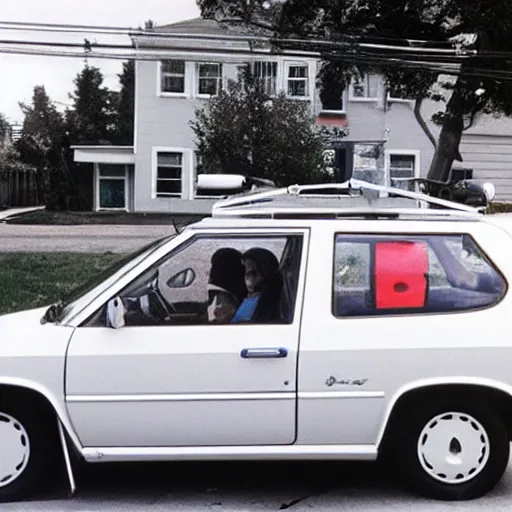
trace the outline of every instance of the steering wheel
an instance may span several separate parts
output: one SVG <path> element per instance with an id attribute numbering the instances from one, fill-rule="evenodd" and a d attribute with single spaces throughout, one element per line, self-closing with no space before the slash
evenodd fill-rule
<path id="1" fill-rule="evenodd" d="M 177 314 L 177 311 L 174 305 L 170 303 L 167 303 L 165 299 L 158 288 L 158 269 L 154 276 L 150 281 L 148 285 L 149 292 L 153 294 L 157 298 L 158 302 L 164 311 L 165 313 L 166 320 L 170 319 L 172 313 Z"/>
<path id="2" fill-rule="evenodd" d="M 158 323 L 169 321 L 173 313 L 177 314 L 178 312 L 175 306 L 167 302 L 160 291 L 158 286 L 159 270 L 155 269 L 148 275 L 142 276 L 132 284 L 131 288 L 126 291 L 123 297 L 129 303 L 132 301 L 139 305 L 134 309 L 128 306 L 128 309 L 136 315 L 139 309 L 138 314 L 141 314 L 149 320 Z M 149 298 L 149 310 L 142 311 L 141 299 L 145 296 Z"/>

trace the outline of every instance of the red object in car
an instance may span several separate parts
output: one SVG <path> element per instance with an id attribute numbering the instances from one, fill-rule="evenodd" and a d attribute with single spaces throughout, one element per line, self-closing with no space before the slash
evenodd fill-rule
<path id="1" fill-rule="evenodd" d="M 400 241 L 396 242 L 377 242 L 375 248 L 375 296 L 377 309 L 421 308 L 425 306 L 427 294 L 427 277 L 429 265 L 427 244 L 422 242 Z"/>

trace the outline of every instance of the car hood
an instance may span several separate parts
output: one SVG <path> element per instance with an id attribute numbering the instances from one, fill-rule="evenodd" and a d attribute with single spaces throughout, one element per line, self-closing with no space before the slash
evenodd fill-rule
<path id="1" fill-rule="evenodd" d="M 64 354 L 68 342 L 73 332 L 73 328 L 50 323 L 41 324 L 41 319 L 48 307 L 32 309 L 0 316 L 0 356 L 49 355 Z"/>
<path id="2" fill-rule="evenodd" d="M 0 315 L 0 331 L 3 337 L 7 330 L 22 328 L 32 328 L 41 325 L 40 321 L 48 307 L 42 307 L 8 314 Z"/>
<path id="3" fill-rule="evenodd" d="M 73 328 L 49 323 L 41 324 L 41 318 L 47 308 L 38 308 L 0 316 L 0 384 L 19 386 L 35 390 L 43 394 L 53 403 L 57 403 L 64 395 L 64 383 L 65 361 L 66 351 L 73 332 Z"/>

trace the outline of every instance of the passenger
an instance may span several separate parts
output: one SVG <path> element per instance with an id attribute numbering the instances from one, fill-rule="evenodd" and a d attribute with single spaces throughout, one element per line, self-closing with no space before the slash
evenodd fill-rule
<path id="1" fill-rule="evenodd" d="M 222 248 L 215 252 L 211 259 L 211 266 L 208 284 L 208 306 L 207 311 L 209 323 L 229 323 L 234 316 L 240 304 L 248 292 L 245 283 L 245 269 L 242 263 L 242 255 L 240 251 L 230 248 Z"/>
<path id="2" fill-rule="evenodd" d="M 253 248 L 243 254 L 242 259 L 245 269 L 245 282 L 248 293 L 231 321 L 233 323 L 251 322 L 256 323 L 275 323 L 281 321 L 280 308 L 280 302 L 283 283 L 279 268 L 279 263 L 276 257 L 271 251 L 261 248 Z"/>

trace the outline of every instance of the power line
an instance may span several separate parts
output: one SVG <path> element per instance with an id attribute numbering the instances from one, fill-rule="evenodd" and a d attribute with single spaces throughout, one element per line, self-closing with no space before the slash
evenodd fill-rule
<path id="1" fill-rule="evenodd" d="M 108 44 L 91 43 L 87 48 L 85 43 L 79 43 L 35 41 L 0 40 L 0 47 L 13 53 L 17 52 L 27 55 L 68 56 L 108 58 L 110 56 L 119 58 L 119 54 L 94 52 L 95 49 L 121 50 L 127 50 L 134 53 L 122 57 L 138 59 L 147 54 L 160 56 L 158 58 L 172 57 L 175 52 L 189 52 L 194 49 L 187 47 L 175 47 L 169 48 L 161 46 L 154 46 L 149 50 L 134 49 L 134 45 Z M 383 62 L 393 62 L 397 59 L 411 62 L 415 61 L 419 64 L 428 64 L 438 66 L 445 66 L 449 65 L 458 66 L 470 57 L 474 61 L 481 59 L 480 56 L 473 57 L 463 56 L 437 56 L 417 54 L 409 54 L 401 55 L 400 53 L 360 51 L 356 53 L 351 52 L 345 53 L 334 53 L 311 52 L 297 50 L 293 51 L 287 51 L 286 56 L 311 57 L 327 60 L 346 60 L 353 56 L 361 60 L 368 57 L 379 59 Z M 71 48 L 84 50 L 82 53 L 53 51 L 54 48 Z M 201 53 L 212 54 L 218 54 L 227 50 L 220 51 L 213 48 L 201 48 Z M 247 55 L 251 51 L 243 49 L 229 49 L 229 53 Z M 268 50 L 252 50 L 253 54 L 273 55 Z M 40 47 L 50 47 L 50 51 L 42 51 Z"/>
<path id="2" fill-rule="evenodd" d="M 4 54 L 32 56 L 39 56 L 73 58 L 103 59 L 122 60 L 160 60 L 161 56 L 157 58 L 153 57 L 148 58 L 144 55 L 124 54 L 102 53 L 92 52 L 87 53 L 85 52 L 77 53 L 79 52 L 66 52 L 61 50 L 59 51 L 31 49 L 0 46 L 0 53 Z"/>
<path id="3" fill-rule="evenodd" d="M 47 28 L 25 27 L 0 26 L 0 30 L 9 30 L 29 32 L 56 33 L 78 34 L 82 33 L 87 34 L 119 35 L 126 35 L 128 36 L 132 34 L 122 32 L 108 32 L 104 31 L 84 30 L 76 30 L 53 28 Z"/>
<path id="4" fill-rule="evenodd" d="M 0 45 L 10 45 L 24 47 L 28 46 L 43 47 L 70 48 L 83 48 L 89 51 L 94 48 L 103 49 L 129 49 L 134 48 L 134 45 L 90 42 L 79 43 L 40 41 L 32 41 L 7 39 L 9 40 L 0 40 Z M 423 59 L 430 59 L 434 62 L 460 63 L 468 58 L 468 56 L 433 56 L 418 54 L 406 54 L 408 58 L 413 58 L 417 57 Z M 387 53 L 377 54 L 386 57 L 402 57 L 399 53 L 393 54 Z M 161 46 L 152 46 L 152 50 L 159 49 L 165 49 L 169 51 L 171 49 Z M 187 47 L 180 50 L 191 50 Z M 211 51 L 218 51 L 213 49 L 208 49 Z M 244 52 L 244 50 L 239 51 Z"/>
<path id="5" fill-rule="evenodd" d="M 456 62 L 469 58 L 480 58 L 480 54 L 461 54 L 454 52 L 443 52 L 442 55 L 436 55 L 437 52 L 427 51 L 418 51 L 414 48 L 406 48 L 404 54 L 411 58 L 421 55 L 421 58 L 437 58 L 441 60 Z M 346 44 L 342 43 L 325 41 L 318 43 L 300 40 L 281 40 L 279 44 L 288 43 L 288 49 L 297 52 L 301 51 L 300 46 L 306 47 L 302 51 L 312 53 L 308 46 L 314 45 L 328 49 L 337 49 L 342 50 L 347 48 Z M 35 41 L 16 40 L 10 39 L 8 40 L 2 40 L 1 43 L 8 44 L 27 46 L 81 47 L 85 45 L 80 44 L 63 42 Z M 376 47 L 372 45 L 361 44 L 360 47 L 364 50 L 368 50 L 382 51 L 385 55 L 384 51 L 393 50 L 399 55 L 405 48 L 388 45 L 379 45 Z M 107 43 L 100 43 L 94 42 L 89 45 L 99 48 L 124 49 L 133 47 L 133 45 L 127 45 Z M 512 53 L 502 52 L 496 57 L 508 57 L 512 58 Z M 188 46 L 185 48 L 174 48 L 180 50 L 185 50 L 190 51 L 195 49 Z M 205 42 L 203 36 L 195 35 L 195 39 Z M 320 54 L 322 50 L 316 48 L 313 53 Z M 494 56 L 489 52 L 484 55 L 488 57 Z M 153 48 L 164 48 L 161 46 L 150 46 Z M 204 52 L 204 46 L 199 49 Z M 240 53 L 246 50 L 240 49 Z M 350 51 L 354 51 L 351 46 Z M 247 49 L 247 52 L 252 50 Z"/>
<path id="6" fill-rule="evenodd" d="M 376 49 L 370 46 L 370 50 L 373 51 L 376 57 L 381 56 L 385 58 L 400 58 L 428 60 L 434 63 L 447 63 L 460 64 L 466 60 L 471 59 L 486 59 L 493 58 L 504 59 L 508 58 L 512 59 L 512 52 L 485 52 L 474 54 L 449 54 L 437 55 L 431 52 L 418 52 L 413 49 L 403 53 L 401 47 L 387 46 L 384 47 L 380 46 Z M 9 38 L 4 40 L 0 40 L 0 44 L 20 46 L 54 47 L 61 48 L 83 48 L 90 51 L 92 48 L 107 49 L 129 49 L 134 48 L 134 45 L 90 42 L 78 43 L 62 42 L 15 40 Z M 300 46 L 305 47 L 301 50 L 307 52 L 311 55 L 319 58 L 328 54 L 329 50 L 334 51 L 341 51 L 347 48 L 345 45 L 334 42 L 324 42 L 327 50 L 317 49 L 312 52 L 311 48 L 308 48 L 309 42 L 298 40 L 293 40 L 302 43 L 298 46 L 288 46 L 288 53 L 293 50 L 296 54 L 301 51 Z M 198 50 L 197 48 L 185 47 L 175 47 L 171 48 L 176 51 L 188 51 Z M 222 50 L 201 47 L 200 51 L 220 52 Z M 172 49 L 162 46 L 151 46 L 152 49 L 165 49 L 170 51 Z M 362 51 L 360 48 L 357 53 L 362 54 L 363 50 L 368 52 L 366 46 L 362 44 Z M 238 53 L 247 53 L 251 51 L 250 49 L 244 50 L 239 48 Z M 348 53 L 355 53 L 352 48 Z M 333 53 L 332 55 L 335 57 L 339 54 Z M 233 53 L 234 49 L 228 50 Z M 283 49 L 287 50 L 286 45 Z M 392 52 L 386 49 L 392 49 Z"/>
<path id="7" fill-rule="evenodd" d="M 30 46 L 56 47 L 59 48 L 65 47 L 72 48 L 83 48 L 87 46 L 87 43 L 54 42 L 46 41 L 37 41 L 15 40 L 0 40 L 0 45 Z M 100 43 L 91 42 L 90 44 L 91 48 L 95 47 L 99 48 L 122 49 L 128 49 L 135 47 L 132 45 L 128 45 L 105 43 L 98 44 Z"/>
<path id="8" fill-rule="evenodd" d="M 349 62 L 381 66 L 386 63 L 394 67 L 430 71 L 442 74 L 457 76 L 470 76 L 483 79 L 487 78 L 504 81 L 512 80 L 512 72 L 505 71 L 501 72 L 484 69 L 462 70 L 458 68 L 439 65 L 434 65 L 430 62 L 412 61 L 393 59 L 385 59 L 362 55 L 358 56 L 338 55 L 337 60 Z M 87 53 L 83 52 L 65 52 L 61 50 L 57 51 L 20 48 L 0 46 L 0 54 L 6 54 L 61 57 L 78 58 L 124 60 L 133 60 L 158 61 L 168 57 L 174 56 L 175 50 L 167 50 L 167 53 L 142 52 L 138 51 L 127 54 L 122 54 L 91 52 Z M 297 56 L 292 53 L 291 56 Z"/>
<path id="9" fill-rule="evenodd" d="M 389 50 L 402 51 L 408 53 L 417 53 L 422 54 L 426 53 L 450 55 L 456 55 L 461 52 L 456 49 L 424 48 L 418 47 L 402 46 L 386 44 L 369 43 L 354 41 L 350 42 L 307 39 L 281 38 L 273 39 L 277 44 L 282 43 L 294 45 L 303 45 L 331 47 L 358 47 L 366 49 L 383 50 Z M 465 50 L 468 54 L 476 53 L 476 50 Z"/>
<path id="10" fill-rule="evenodd" d="M 265 42 L 276 45 L 285 49 L 299 52 L 302 45 L 303 51 L 312 54 L 319 54 L 323 51 L 334 50 L 347 50 L 353 52 L 355 47 L 361 50 L 379 51 L 383 53 L 393 51 L 399 56 L 401 52 L 409 58 L 421 57 L 454 62 L 461 62 L 469 58 L 512 58 L 512 52 L 495 51 L 459 50 L 454 49 L 450 50 L 399 46 L 395 45 L 381 45 L 370 43 L 349 43 L 337 41 L 331 41 L 292 39 L 274 39 L 262 38 Z M 204 42 L 208 40 L 221 40 L 237 38 L 235 36 L 225 36 L 190 34 L 152 33 L 166 39 L 188 39 Z M 57 42 L 53 44 L 46 41 L 32 41 L 4 40 L 4 44 L 11 44 L 45 46 L 78 47 L 83 45 Z M 92 46 L 99 48 L 112 48 L 125 49 L 133 46 L 102 43 L 91 43 Z M 188 47 L 174 48 L 179 51 L 184 50 L 190 51 L 195 50 L 205 51 L 205 47 L 195 48 Z M 242 39 L 250 42 L 251 38 L 242 38 Z M 312 46 L 316 50 L 311 50 Z"/>
<path id="11" fill-rule="evenodd" d="M 475 60 L 485 58 L 512 58 L 512 52 L 485 52 L 461 54 L 455 50 L 361 43 L 350 44 L 345 42 L 304 39 L 282 39 L 272 40 L 278 44 L 291 45 L 285 55 L 296 57 L 308 57 L 347 61 L 378 65 L 387 64 L 399 67 L 407 67 L 447 74 L 485 77 L 502 80 L 509 79 L 511 73 L 507 71 L 474 68 L 460 71 L 459 65 L 469 58 Z M 176 52 L 200 51 L 207 54 L 225 53 L 226 49 L 179 47 L 167 48 L 160 46 L 152 46 L 150 50 L 133 50 L 133 45 L 98 43 L 90 43 L 89 47 L 84 44 L 60 42 L 36 41 L 0 40 L 0 53 L 43 56 L 129 60 L 159 60 L 172 56 Z M 25 24 L 18 22 L 0 22 L 11 28 L 28 25 L 34 28 L 48 30 L 52 27 L 67 29 L 77 29 L 120 30 L 127 31 L 132 29 L 116 27 L 35 23 Z M 208 38 L 224 40 L 236 38 L 237 36 L 218 36 L 214 35 L 159 33 L 153 31 L 152 35 L 164 36 L 168 38 L 183 38 L 203 41 Z M 230 49 L 229 52 L 235 54 L 272 54 L 270 50 Z M 97 52 L 92 49 L 127 50 L 131 53 Z M 269 38 L 246 36 L 238 36 L 245 40 L 255 39 L 270 42 Z M 83 52 L 64 52 L 63 48 L 83 49 Z M 359 48 L 357 52 L 352 51 L 355 45 Z M 318 47 L 314 51 L 310 50 L 312 46 Z M 339 53 L 348 48 L 348 53 Z M 51 48 L 45 50 L 39 47 Z M 306 47 L 301 51 L 300 46 Z"/>
<path id="12" fill-rule="evenodd" d="M 424 62 L 389 59 L 387 63 L 392 67 L 423 71 L 431 71 L 435 73 L 456 76 L 469 77 L 483 79 L 492 79 L 498 81 L 512 81 L 512 71 L 500 71 L 480 68 L 464 69 L 459 68 L 457 69 L 438 66 L 434 66 L 428 62 Z M 359 56 L 339 56 L 337 60 L 345 62 L 349 62 L 357 65 L 361 63 L 371 66 L 382 66 L 383 63 L 381 59 L 376 59 L 371 57 Z"/>
<path id="13" fill-rule="evenodd" d="M 155 28 L 150 30 L 139 28 L 135 29 L 131 27 L 87 25 L 29 22 L 0 21 L 0 28 L 8 30 L 52 31 L 73 32 L 102 33 L 124 35 L 139 35 L 149 37 L 187 37 L 194 36 L 202 38 L 211 36 L 216 37 L 220 37 L 218 35 L 208 34 L 186 34 L 172 33 Z M 453 43 L 449 41 L 443 41 L 409 38 L 400 38 L 374 35 L 368 36 L 368 40 L 395 41 L 405 43 L 412 47 L 416 45 L 423 47 L 426 45 L 448 46 L 453 47 Z M 250 38 L 269 39 L 268 37 L 251 35 L 252 34 L 240 35 L 231 34 L 222 37 L 246 39 Z M 227 20 L 223 22 L 219 22 L 219 26 L 232 25 L 230 26 L 242 25 L 236 20 Z M 359 36 L 343 36 L 348 41 L 360 40 Z"/>
<path id="14" fill-rule="evenodd" d="M 103 26 L 87 25 L 65 24 L 50 23 L 30 22 L 2 21 L 0 20 L 0 25 L 6 26 L 1 28 L 16 30 L 27 30 L 56 31 L 60 30 L 64 31 L 73 32 L 73 31 L 94 33 L 115 32 L 121 34 L 128 34 L 133 32 L 144 31 L 141 29 L 134 29 L 130 27 Z"/>
<path id="15" fill-rule="evenodd" d="M 61 32 L 83 32 L 110 35 L 123 35 L 155 38 L 178 38 L 212 40 L 221 40 L 268 41 L 272 40 L 293 43 L 326 44 L 333 44 L 333 42 L 320 39 L 314 39 L 274 38 L 266 36 L 259 36 L 252 34 L 232 34 L 226 35 L 212 34 L 176 33 L 155 29 L 148 30 L 139 28 L 135 29 L 127 27 L 62 24 L 55 24 L 28 22 L 0 21 L 0 29 L 11 30 L 19 30 Z M 369 36 L 368 40 L 396 41 L 396 42 L 406 43 L 396 47 L 401 49 L 421 52 L 426 51 L 452 53 L 457 50 L 442 48 L 426 48 L 425 45 L 430 44 L 445 46 L 454 46 L 452 42 L 402 38 L 392 38 L 376 36 Z M 352 36 L 345 36 L 345 41 L 340 44 L 357 44 L 369 47 L 386 47 L 391 45 L 380 45 L 376 43 L 362 43 L 360 37 Z"/>

